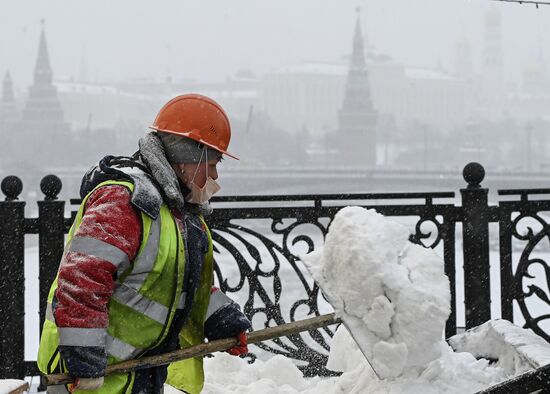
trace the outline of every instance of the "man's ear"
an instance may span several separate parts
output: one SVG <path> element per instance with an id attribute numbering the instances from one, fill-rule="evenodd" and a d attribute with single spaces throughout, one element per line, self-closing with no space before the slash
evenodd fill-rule
<path id="1" fill-rule="evenodd" d="M 184 171 L 184 164 L 171 164 L 171 166 L 176 174 L 179 175 L 183 175 Z"/>

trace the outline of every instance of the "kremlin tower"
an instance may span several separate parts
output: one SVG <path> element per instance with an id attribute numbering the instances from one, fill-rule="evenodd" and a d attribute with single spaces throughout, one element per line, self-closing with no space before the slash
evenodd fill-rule
<path id="1" fill-rule="evenodd" d="M 340 165 L 369 166 L 376 166 L 376 145 L 377 141 L 376 132 L 377 115 L 372 103 L 364 50 L 364 42 L 361 29 L 359 9 L 357 9 L 357 17 L 353 42 L 353 49 L 350 61 L 344 96 L 343 104 L 338 114 L 338 130 L 335 136 L 335 143 L 338 148 Z"/>

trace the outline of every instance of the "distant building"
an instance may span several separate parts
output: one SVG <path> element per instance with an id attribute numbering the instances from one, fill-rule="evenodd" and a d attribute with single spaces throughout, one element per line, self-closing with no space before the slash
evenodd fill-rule
<path id="1" fill-rule="evenodd" d="M 71 156 L 73 152 L 66 152 L 66 156 L 61 157 L 56 153 L 63 147 L 68 147 L 71 141 L 71 127 L 64 119 L 63 110 L 58 99 L 56 87 L 52 84 L 52 73 L 44 28 L 42 28 L 39 45 L 37 59 L 34 70 L 34 83 L 29 89 L 28 96 L 20 120 L 16 126 L 18 134 L 18 149 L 12 152 L 16 161 L 39 162 L 43 165 L 52 165 L 63 162 L 65 158 Z"/>
<path id="2" fill-rule="evenodd" d="M 13 83 L 9 71 L 7 71 L 4 77 L 2 88 L 2 95 L 0 99 L 0 133 L 1 133 L 14 123 L 17 118 L 16 106 L 13 88 Z"/>
<path id="3" fill-rule="evenodd" d="M 369 64 L 372 98 L 375 109 L 380 113 L 392 117 L 399 128 L 406 128 L 412 124 L 422 123 L 444 131 L 463 123 L 467 118 L 471 109 L 474 104 L 471 99 L 472 85 L 469 81 L 459 79 L 441 70 L 406 67 L 397 64 L 387 63 Z"/>
<path id="4" fill-rule="evenodd" d="M 30 88 L 26 104 L 22 114 L 21 127 L 24 129 L 48 131 L 54 133 L 67 132 L 70 128 L 69 124 L 64 121 L 63 110 L 57 96 L 57 92 L 56 88 L 52 83 L 52 73 L 44 29 L 42 29 L 40 39 L 37 59 L 34 71 L 34 83 Z"/>
<path id="5" fill-rule="evenodd" d="M 463 36 L 457 41 L 455 49 L 455 76 L 460 79 L 467 80 L 471 80 L 474 75 L 473 53 L 472 46 L 470 40 Z"/>
<path id="6" fill-rule="evenodd" d="M 241 72 L 236 75 L 222 82 L 212 83 L 202 83 L 191 81 L 172 81 L 170 77 L 162 81 L 152 80 L 134 80 L 110 83 L 104 83 L 84 81 L 69 79 L 56 79 L 55 84 L 66 115 L 75 128 L 90 129 L 112 127 L 118 122 L 130 122 L 142 126 L 141 134 L 154 118 L 158 111 L 165 102 L 177 95 L 190 92 L 205 94 L 220 102 L 230 117 L 245 121 L 249 115 L 250 107 L 257 106 L 258 86 L 257 78 L 250 73 Z"/>
<path id="7" fill-rule="evenodd" d="M 451 129 L 466 122 L 475 104 L 472 96 L 474 87 L 471 80 L 453 75 L 441 70 L 409 67 L 396 63 L 387 55 L 378 51 L 361 37 L 359 44 L 362 48 L 366 70 L 364 74 L 368 80 L 368 91 L 374 109 L 379 115 L 391 120 L 400 128 L 405 128 L 412 124 L 423 123 L 443 131 Z M 350 65 L 335 63 L 306 63 L 301 65 L 285 67 L 266 74 L 260 78 L 259 91 L 259 106 L 282 129 L 297 133 L 306 126 L 312 137 L 320 138 L 340 126 L 339 113 L 342 109 Z M 462 71 L 465 77 L 472 74 L 471 48 L 466 45 L 462 49 L 461 56 L 463 60 Z"/>
<path id="8" fill-rule="evenodd" d="M 259 106 L 265 112 L 282 128 L 291 132 L 297 132 L 302 129 L 304 125 L 311 131 L 312 135 L 320 136 L 337 127 L 338 123 L 336 110 L 341 104 L 343 99 L 347 68 L 343 65 L 337 64 L 309 63 L 300 65 L 285 67 L 266 74 L 260 79 Z"/>
<path id="9" fill-rule="evenodd" d="M 92 128 L 112 127 L 121 117 L 121 111 L 125 109 L 122 103 L 126 100 L 130 100 L 129 95 L 125 95 L 118 90 L 113 84 L 103 83 L 94 83 L 71 80 L 65 79 L 56 79 L 54 82 L 58 92 L 59 100 L 64 110 L 65 118 L 72 124 L 75 129 L 84 129 L 88 130 Z"/>
<path id="10" fill-rule="evenodd" d="M 491 5 L 485 14 L 484 25 L 485 30 L 484 35 L 484 43 L 482 69 L 482 75 L 486 92 L 497 95 L 502 91 L 503 73 L 503 61 L 502 34 L 501 17 L 499 8 L 495 5 Z"/>
<path id="11" fill-rule="evenodd" d="M 354 34 L 352 55 L 350 61 L 343 102 L 342 106 L 338 114 L 338 128 L 335 134 L 331 136 L 331 145 L 339 148 L 339 165 L 361 165 L 372 166 L 376 165 L 377 137 L 376 133 L 377 113 L 372 104 L 369 79 L 366 63 L 359 15 L 358 15 Z"/>
<path id="12" fill-rule="evenodd" d="M 13 136 L 10 135 L 13 130 L 18 115 L 16 111 L 16 104 L 13 89 L 13 85 L 10 73 L 6 71 L 2 86 L 2 95 L 0 99 L 0 169 L 8 165 L 10 161 L 10 153 L 13 149 Z"/>
<path id="13" fill-rule="evenodd" d="M 537 57 L 530 59 L 525 65 L 522 71 L 523 83 L 523 89 L 524 93 L 537 96 L 546 95 L 550 95 L 550 85 L 547 76 L 546 66 L 542 50 Z"/>
<path id="14" fill-rule="evenodd" d="M 522 83 L 521 90 L 508 92 L 504 104 L 504 111 L 509 117 L 522 122 L 550 121 L 550 117 L 548 113 L 548 108 L 550 108 L 550 81 L 548 80 L 546 66 L 542 51 L 538 56 L 530 59 L 524 66 L 522 72 Z"/>

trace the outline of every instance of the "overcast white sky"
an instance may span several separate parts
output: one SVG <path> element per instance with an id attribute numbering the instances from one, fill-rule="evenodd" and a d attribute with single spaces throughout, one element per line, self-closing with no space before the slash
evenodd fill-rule
<path id="1" fill-rule="evenodd" d="M 277 67 L 310 61 L 333 62 L 350 52 L 355 16 L 355 7 L 360 5 L 364 32 L 372 44 L 398 61 L 410 65 L 433 67 L 439 62 L 451 70 L 454 64 L 454 49 L 457 39 L 464 35 L 472 41 L 477 63 L 480 59 L 483 40 L 483 17 L 489 6 L 497 6 L 502 12 L 507 75 L 511 78 L 518 78 L 522 65 L 530 58 L 537 56 L 541 48 L 549 54 L 550 15 L 550 5 L 537 9 L 533 6 L 478 0 L 286 0 L 269 1 L 247 0 L 115 0 L 16 0 L 0 0 L 0 76 L 9 68 L 19 91 L 31 82 L 40 29 L 40 20 L 44 18 L 53 68 L 56 76 L 78 76 L 84 57 L 89 77 L 98 80 L 124 80 L 132 78 L 150 78 L 161 79 L 170 74 L 177 80 L 188 78 L 208 81 L 221 80 L 241 69 L 249 69 L 260 74 Z"/>

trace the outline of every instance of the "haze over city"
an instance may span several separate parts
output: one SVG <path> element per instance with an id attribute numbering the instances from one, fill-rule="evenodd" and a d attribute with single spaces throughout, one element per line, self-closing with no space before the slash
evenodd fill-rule
<path id="1" fill-rule="evenodd" d="M 228 169 L 309 168 L 353 167 L 366 169 L 409 170 L 458 174 L 467 162 L 480 161 L 493 172 L 542 172 L 550 165 L 547 159 L 550 93 L 546 62 L 550 47 L 549 7 L 481 0 L 312 1 L 261 3 L 251 1 L 161 2 L 132 1 L 80 3 L 62 0 L 49 2 L 29 1 L 10 3 L 3 1 L 0 16 L 0 74 L 3 78 L 2 103 L 0 114 L 0 173 L 14 173 L 25 167 L 25 176 L 50 170 L 70 179 L 68 187 L 74 191 L 83 170 L 106 154 L 130 155 L 165 101 L 184 92 L 204 93 L 219 101 L 229 114 L 234 132 L 232 146 L 242 160 L 225 164 Z M 379 190 L 417 186 L 398 179 L 395 185 L 386 183 L 367 186 Z M 342 183 L 343 189 L 359 190 L 349 178 Z M 242 179 L 233 183 L 239 192 Z M 315 182 L 304 187 L 319 187 Z"/>
<path id="2" fill-rule="evenodd" d="M 91 2 L 74 2 L 69 0 L 39 1 L 28 0 L 17 2 L 2 0 L 0 18 L 0 70 L 10 69 L 18 90 L 24 90 L 31 82 L 41 18 L 45 20 L 52 58 L 52 67 L 57 77 L 78 77 L 84 63 L 92 80 L 110 81 L 137 78 L 161 79 L 170 74 L 175 80 L 188 79 L 211 81 L 221 80 L 241 69 L 248 69 L 260 74 L 279 67 L 308 62 L 334 62 L 349 54 L 355 16 L 355 7 L 361 7 L 361 19 L 368 42 L 397 61 L 412 66 L 435 67 L 439 62 L 447 69 L 454 67 L 454 43 L 463 37 L 470 39 L 479 59 L 483 44 L 483 17 L 489 6 L 498 7 L 502 15 L 505 68 L 510 79 L 519 80 L 522 66 L 550 45 L 550 6 L 537 8 L 528 5 L 506 4 L 485 0 L 439 0 L 299 1 L 256 2 L 249 0 L 222 1 L 210 0 L 201 2 L 166 0 L 158 2 L 121 0 L 115 3 L 102 0 Z"/>

